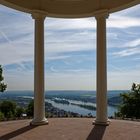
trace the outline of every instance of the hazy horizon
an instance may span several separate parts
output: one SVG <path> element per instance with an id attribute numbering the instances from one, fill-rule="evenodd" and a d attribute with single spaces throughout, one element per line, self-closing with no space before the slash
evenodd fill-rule
<path id="1" fill-rule="evenodd" d="M 64 90 L 60 90 L 62 89 L 56 90 L 52 90 L 54 89 L 48 90 L 46 88 L 45 92 L 50 91 L 86 91 L 93 92 L 91 91 L 96 92 L 96 90 L 77 90 L 79 89 L 75 90 L 70 89 Z M 9 89 L 4 92 L 0 94 L 2 94 L 9 91 L 14 91 L 12 92 L 17 91 L 17 92 L 20 91 L 27 91 L 34 92 L 34 90 L 30 89 L 32 90 L 28 90 L 24 89 L 26 90 L 22 89 L 18 90 L 15 89 L 11 90 L 13 89 L 9 90 Z M 107 90 L 108 92 L 113 91 L 129 91 L 130 89 L 119 90 L 115 90 L 111 89 L 113 90 Z"/>

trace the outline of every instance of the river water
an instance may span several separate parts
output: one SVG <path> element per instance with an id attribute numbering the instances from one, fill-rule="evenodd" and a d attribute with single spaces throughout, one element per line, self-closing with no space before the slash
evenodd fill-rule
<path id="1" fill-rule="evenodd" d="M 96 104 L 95 103 L 85 102 L 73 100 L 66 99 L 70 104 L 62 104 L 54 102 L 53 100 L 47 99 L 48 100 L 44 100 L 50 103 L 55 107 L 67 111 L 78 113 L 82 115 L 88 115 L 89 113 L 95 116 L 96 115 L 96 111 L 92 110 L 94 111 L 75 105 L 72 105 L 71 103 L 86 105 L 91 105 L 96 107 Z M 8 99 L 11 98 L 16 98 L 14 97 L 19 96 L 23 98 L 28 98 L 32 99 L 34 98 L 33 91 L 6 91 L 6 93 L 4 94 L 0 94 L 0 98 Z M 52 95 L 57 95 L 57 97 L 60 97 L 58 96 L 63 94 L 65 95 L 69 95 L 73 94 L 75 96 L 76 94 L 85 93 L 85 91 L 51 91 L 47 92 L 48 96 L 49 94 Z M 113 106 L 108 106 L 108 116 L 114 116 L 114 112 L 118 111 L 117 110 L 117 108 Z M 122 91 L 109 91 L 109 97 L 111 97 L 119 95 Z M 89 93 L 95 95 L 95 90 L 93 94 L 92 92 L 87 92 L 87 94 Z"/>
<path id="2" fill-rule="evenodd" d="M 77 113 L 84 115 L 88 115 L 89 113 L 95 116 L 96 115 L 96 111 L 92 110 L 94 111 L 90 110 L 74 105 L 72 105 L 71 103 L 79 104 L 85 105 L 83 104 L 87 105 L 91 105 L 96 107 L 96 104 L 95 103 L 91 103 L 87 102 L 85 104 L 85 102 L 70 100 L 66 100 L 70 102 L 70 103 L 70 104 L 64 104 L 57 103 L 49 99 L 46 100 L 46 101 L 52 104 L 54 107 L 65 110 L 65 111 L 69 111 Z M 114 116 L 114 112 L 118 111 L 117 110 L 117 108 L 110 106 L 108 106 L 108 116 Z"/>

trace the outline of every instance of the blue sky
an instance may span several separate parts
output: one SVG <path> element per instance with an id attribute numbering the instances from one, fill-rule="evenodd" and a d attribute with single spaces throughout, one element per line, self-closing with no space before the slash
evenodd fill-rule
<path id="1" fill-rule="evenodd" d="M 46 17 L 45 24 L 45 89 L 52 90 L 96 90 L 96 22 L 94 17 L 90 18 L 76 19 L 62 19 L 50 18 Z M 34 72 L 34 22 L 30 14 L 23 13 L 0 5 L 0 64 L 2 64 L 4 69 L 5 82 L 8 84 L 8 90 L 33 90 Z M 118 12 L 111 14 L 107 20 L 107 34 L 108 74 L 108 89 L 111 90 L 130 89 L 133 82 L 140 83 L 140 15 L 139 8 L 140 10 L 140 5 Z"/>

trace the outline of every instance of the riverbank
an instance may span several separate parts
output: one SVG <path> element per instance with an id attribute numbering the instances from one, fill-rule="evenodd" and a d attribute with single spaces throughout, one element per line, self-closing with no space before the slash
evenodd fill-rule
<path id="1" fill-rule="evenodd" d="M 50 103 L 53 107 L 50 108 L 50 106 L 46 106 L 46 112 L 50 112 L 49 111 L 56 113 L 54 114 L 60 114 L 60 116 L 63 116 L 63 114 L 68 114 L 64 112 L 72 112 L 79 115 L 79 114 L 83 116 L 88 116 L 90 113 L 92 116 L 96 116 L 96 95 L 95 91 L 47 91 L 45 94 L 45 101 L 46 103 Z M 33 91 L 8 91 L 3 94 L 0 95 L 0 100 L 11 100 L 16 102 L 19 106 L 26 107 L 30 101 L 30 100 L 34 98 L 34 96 Z M 108 116 L 114 116 L 114 112 L 118 111 L 117 110 L 117 105 L 118 105 L 120 101 L 118 99 L 120 92 L 123 92 L 121 91 L 110 91 L 108 95 Z M 59 113 L 60 112 L 62 113 Z"/>

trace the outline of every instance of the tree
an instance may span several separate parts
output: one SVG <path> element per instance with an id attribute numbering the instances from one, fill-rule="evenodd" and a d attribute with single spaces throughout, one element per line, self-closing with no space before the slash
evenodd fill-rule
<path id="1" fill-rule="evenodd" d="M 4 117 L 9 118 L 15 117 L 16 109 L 17 106 L 16 103 L 8 100 L 6 100 L 0 103 L 0 113 L 1 111 L 4 115 Z"/>
<path id="2" fill-rule="evenodd" d="M 2 74 L 3 72 L 2 66 L 0 64 L 0 92 L 4 92 L 6 90 L 7 86 L 8 85 L 4 84 L 3 79 L 4 81 L 4 78 Z"/>
<path id="3" fill-rule="evenodd" d="M 33 116 L 34 108 L 34 100 L 31 100 L 27 107 L 26 111 L 27 115 L 28 116 L 32 117 Z"/>
<path id="4" fill-rule="evenodd" d="M 16 109 L 16 113 L 15 116 L 17 117 L 21 117 L 24 112 L 25 114 L 25 111 L 23 107 L 19 107 L 19 105 Z"/>
<path id="5" fill-rule="evenodd" d="M 132 86 L 131 90 L 127 93 L 124 93 L 120 94 L 121 98 L 122 98 L 122 102 L 118 109 L 120 110 L 116 113 L 116 117 L 117 116 L 125 118 L 138 118 L 136 119 L 140 118 L 140 84 L 137 84 L 133 83 Z"/>

